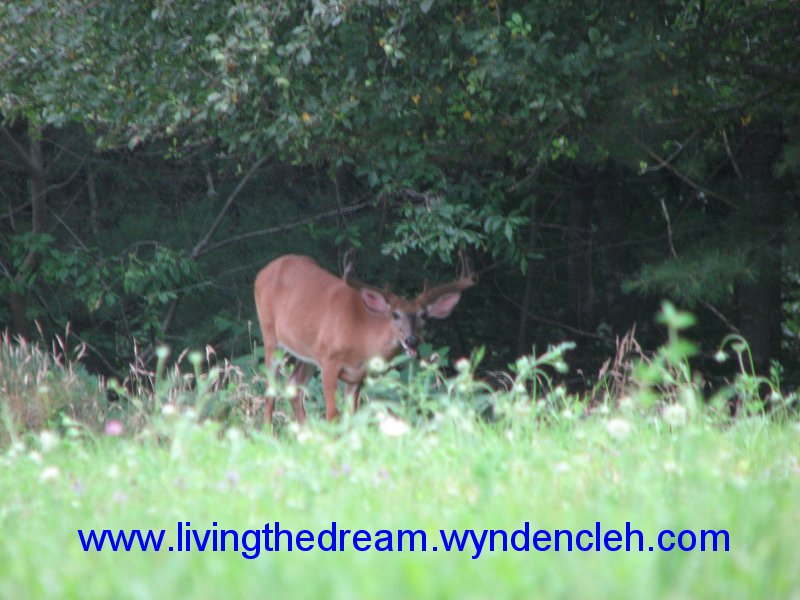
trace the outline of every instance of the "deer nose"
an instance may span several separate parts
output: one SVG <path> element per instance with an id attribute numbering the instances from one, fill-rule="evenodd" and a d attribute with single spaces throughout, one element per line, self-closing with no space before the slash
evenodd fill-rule
<path id="1" fill-rule="evenodd" d="M 412 334 L 406 338 L 406 342 L 410 347 L 417 348 L 415 347 L 419 344 L 419 340 L 418 337 Z"/>

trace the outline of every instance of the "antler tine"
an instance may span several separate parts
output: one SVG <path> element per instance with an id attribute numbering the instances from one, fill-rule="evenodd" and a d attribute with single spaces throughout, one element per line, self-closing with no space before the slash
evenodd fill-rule
<path id="1" fill-rule="evenodd" d="M 353 257 L 356 249 L 352 247 L 345 252 L 344 261 L 343 278 L 346 282 L 349 277 L 351 277 L 354 271 L 353 261 Z"/>
<path id="2" fill-rule="evenodd" d="M 343 275 L 343 279 L 347 285 L 357 290 L 364 289 L 369 289 L 385 295 L 391 293 L 388 285 L 383 289 L 373 285 L 362 282 L 353 276 L 355 271 L 352 259 L 355 251 L 355 248 L 350 248 L 345 255 L 344 262 L 345 260 Z"/>
<path id="3" fill-rule="evenodd" d="M 459 251 L 459 257 L 461 265 L 460 279 L 468 278 L 473 280 L 473 286 L 477 281 L 477 277 L 472 270 L 465 252 L 462 247 Z"/>
<path id="4" fill-rule="evenodd" d="M 427 283 L 420 297 L 424 302 L 429 302 L 443 295 L 450 293 L 460 292 L 473 286 L 477 283 L 477 277 L 470 267 L 469 262 L 463 249 L 458 251 L 461 265 L 459 278 L 451 282 L 428 288 Z"/>

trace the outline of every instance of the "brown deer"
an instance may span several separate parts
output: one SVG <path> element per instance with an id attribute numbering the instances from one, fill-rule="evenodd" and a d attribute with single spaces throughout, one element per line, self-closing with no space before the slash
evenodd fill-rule
<path id="1" fill-rule="evenodd" d="M 462 251 L 460 277 L 455 281 L 430 288 L 426 280 L 422 293 L 413 300 L 408 300 L 393 293 L 387 288 L 383 290 L 354 280 L 351 253 L 346 257 L 343 278 L 336 277 L 322 268 L 310 257 L 295 255 L 285 255 L 275 259 L 262 269 L 256 278 L 254 288 L 256 308 L 264 345 L 267 370 L 274 369 L 273 358 L 276 347 L 280 346 L 299 360 L 291 379 L 299 391 L 290 401 L 297 421 L 303 423 L 306 418 L 301 387 L 309 377 L 311 364 L 320 368 L 327 420 L 334 420 L 338 414 L 335 398 L 338 379 L 346 383 L 345 397 L 353 396 L 354 412 L 358 407 L 360 387 L 366 374 L 366 363 L 375 356 L 389 361 L 402 350 L 412 357 L 417 357 L 426 317 L 441 319 L 449 316 L 459 301 L 462 291 L 474 285 L 477 280 Z M 275 398 L 267 397 L 265 419 L 271 424 Z"/>

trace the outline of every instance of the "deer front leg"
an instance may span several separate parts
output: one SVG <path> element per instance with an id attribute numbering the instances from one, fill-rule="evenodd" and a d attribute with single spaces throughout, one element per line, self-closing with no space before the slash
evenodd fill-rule
<path id="1" fill-rule="evenodd" d="M 338 416 L 338 411 L 336 405 L 336 391 L 338 380 L 339 369 L 336 365 L 329 363 L 325 363 L 321 365 L 322 377 L 322 384 L 323 392 L 326 408 L 326 418 L 329 422 L 335 420 Z"/>
<path id="2" fill-rule="evenodd" d="M 303 402 L 305 394 L 302 387 L 306 382 L 310 374 L 309 364 L 298 361 L 294 371 L 290 379 L 290 383 L 297 386 L 297 392 L 290 400 L 295 417 L 299 424 L 303 424 L 306 420 L 306 413 Z"/>
<path id="3" fill-rule="evenodd" d="M 274 336 L 269 328 L 262 328 L 264 345 L 264 357 L 266 370 L 267 374 L 277 373 L 277 365 L 274 364 L 274 356 L 276 345 Z M 272 421 L 276 398 L 268 393 L 265 397 L 265 421 L 270 428 L 272 428 Z"/>
<path id="4" fill-rule="evenodd" d="M 358 410 L 360 397 L 360 391 L 362 383 L 361 382 L 357 383 L 347 383 L 345 387 L 345 398 L 352 398 L 353 404 L 353 411 L 354 415 Z"/>

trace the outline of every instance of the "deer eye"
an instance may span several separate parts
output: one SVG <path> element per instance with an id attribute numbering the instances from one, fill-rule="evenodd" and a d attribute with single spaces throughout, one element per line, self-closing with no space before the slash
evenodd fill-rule
<path id="1" fill-rule="evenodd" d="M 400 319 L 401 315 L 399 311 L 392 311 L 392 315 L 394 319 Z"/>

